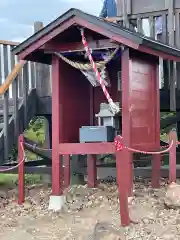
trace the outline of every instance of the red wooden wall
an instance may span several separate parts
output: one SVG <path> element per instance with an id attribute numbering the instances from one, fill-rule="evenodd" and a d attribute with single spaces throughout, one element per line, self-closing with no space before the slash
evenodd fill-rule
<path id="1" fill-rule="evenodd" d="M 158 73 L 157 62 L 152 59 L 144 58 L 141 56 L 130 56 L 127 49 L 127 54 L 123 52 L 122 71 L 122 85 L 123 95 L 122 104 L 123 133 L 126 144 L 137 148 L 140 147 L 146 149 L 153 149 L 159 145 L 160 132 L 159 125 L 160 118 L 159 113 L 159 86 L 157 77 Z M 60 63 L 60 72 L 61 104 L 62 102 L 61 111 L 61 115 L 63 130 L 63 142 L 79 142 L 79 128 L 82 126 L 88 126 L 92 124 L 92 117 L 95 121 L 95 114 L 99 112 L 101 102 L 107 102 L 103 93 L 100 87 L 92 88 L 91 85 L 84 75 L 78 70 L 77 70 L 62 61 Z M 120 63 L 116 64 L 112 62 L 108 67 L 108 70 L 111 83 L 111 87 L 108 89 L 114 101 L 121 101 L 121 93 L 118 89 L 117 78 L 117 71 L 120 70 Z"/>
<path id="2" fill-rule="evenodd" d="M 80 72 L 74 68 L 71 67 L 67 64 L 62 61 L 61 60 L 60 66 L 61 84 L 60 88 L 62 88 L 61 94 L 63 95 L 62 100 L 63 104 L 62 105 L 62 109 L 61 113 L 63 129 L 63 142 L 78 142 L 79 140 L 79 127 L 83 125 L 89 125 L 90 114 L 89 113 L 90 96 L 89 91 L 89 83 Z"/>
<path id="3" fill-rule="evenodd" d="M 160 138 L 157 122 L 158 120 L 157 110 L 159 99 L 157 99 L 157 91 L 159 91 L 158 86 L 159 86 L 157 76 L 156 70 L 157 68 L 155 64 L 141 60 L 135 59 L 130 59 L 130 69 L 131 73 L 130 78 L 130 107 L 131 121 L 130 119 L 131 130 L 130 137 L 132 145 L 142 145 L 142 144 L 148 148 L 154 148 L 156 143 L 157 133 Z"/>
<path id="4" fill-rule="evenodd" d="M 63 128 L 63 142 L 79 142 L 79 128 L 82 126 L 87 126 L 91 125 L 90 119 L 94 118 L 93 119 L 95 123 L 95 114 L 99 112 L 100 108 L 100 103 L 103 102 L 107 102 L 107 101 L 100 87 L 92 88 L 91 85 L 84 75 L 78 70 L 77 70 L 72 67 L 61 61 L 60 63 L 61 87 L 63 89 L 61 92 L 62 96 L 62 107 L 61 113 Z M 108 66 L 108 70 L 111 83 L 111 87 L 108 89 L 114 101 L 120 101 L 121 94 L 117 90 L 117 69 L 113 63 Z"/>
<path id="5" fill-rule="evenodd" d="M 123 57 L 124 66 L 123 75 L 123 101 L 122 103 L 123 107 L 122 111 L 123 119 L 123 134 L 126 140 L 126 144 L 133 147 L 137 149 L 148 150 L 158 148 L 160 141 L 160 120 L 159 87 L 158 68 L 158 64 L 156 60 L 152 57 L 149 58 L 138 55 L 134 56 L 130 56 L 126 52 Z"/>

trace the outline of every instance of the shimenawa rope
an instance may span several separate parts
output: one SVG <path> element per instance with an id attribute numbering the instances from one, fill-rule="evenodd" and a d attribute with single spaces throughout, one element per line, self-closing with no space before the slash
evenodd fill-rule
<path id="1" fill-rule="evenodd" d="M 81 70 L 90 70 L 92 69 L 92 65 L 88 63 L 82 63 L 73 61 L 67 58 L 60 53 L 57 52 L 53 53 L 60 58 L 65 62 L 75 68 Z M 103 69 L 114 57 L 117 53 L 119 49 L 119 47 L 117 47 L 107 59 L 103 61 L 97 62 L 96 63 L 98 69 Z"/>

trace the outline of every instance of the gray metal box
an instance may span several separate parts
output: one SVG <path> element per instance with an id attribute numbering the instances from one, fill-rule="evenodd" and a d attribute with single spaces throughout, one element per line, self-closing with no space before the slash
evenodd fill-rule
<path id="1" fill-rule="evenodd" d="M 114 141 L 115 133 L 115 129 L 111 126 L 82 126 L 79 130 L 79 131 L 80 142 L 112 142 Z"/>

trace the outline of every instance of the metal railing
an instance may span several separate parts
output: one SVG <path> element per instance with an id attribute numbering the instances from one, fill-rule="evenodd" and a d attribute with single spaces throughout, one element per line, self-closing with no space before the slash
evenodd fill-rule
<path id="1" fill-rule="evenodd" d="M 5 83 L 5 81 L 9 80 L 8 82 L 12 83 L 12 80 L 13 82 L 15 74 L 11 75 L 12 71 L 14 71 L 14 67 L 16 65 L 16 71 L 15 69 L 16 73 L 18 70 L 18 77 L 17 75 L 18 81 L 18 97 L 22 97 L 23 95 L 23 86 L 22 88 L 23 83 L 23 79 L 24 77 L 28 77 L 28 90 L 34 88 L 35 86 L 36 71 L 35 70 L 35 63 L 31 62 L 27 62 L 23 68 L 21 68 L 18 64 L 17 66 L 18 61 L 17 56 L 13 55 L 11 51 L 18 44 L 17 42 L 1 41 L 0 39 L 0 86 Z M 12 84 L 10 84 L 9 87 L 9 98 L 12 98 Z M 25 70 L 26 67 L 28 71 L 28 73 L 23 73 Z M 0 91 L 0 95 L 2 95 L 1 93 Z"/>
<path id="2" fill-rule="evenodd" d="M 20 133 L 28 124 L 28 95 L 31 90 L 35 88 L 36 84 L 36 71 L 34 62 L 18 61 L 17 56 L 13 55 L 11 51 L 18 43 L 5 41 L 0 41 L 0 109 L 1 123 L 0 138 L 2 142 L 0 144 L 2 149 L 4 147 L 4 158 L 8 160 L 9 151 L 14 143 L 14 139 L 16 139 Z M 21 121 L 19 114 L 19 108 L 23 101 L 23 118 Z M 20 125 L 20 121 L 22 122 L 21 127 Z"/>

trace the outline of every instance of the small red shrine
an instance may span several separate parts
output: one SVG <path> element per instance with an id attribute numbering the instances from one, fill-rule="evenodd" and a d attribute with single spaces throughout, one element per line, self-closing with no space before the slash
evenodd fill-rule
<path id="1" fill-rule="evenodd" d="M 98 142 L 80 143 L 79 138 L 79 129 L 83 126 L 90 126 L 97 125 L 95 115 L 99 112 L 100 104 L 107 101 L 100 86 L 94 88 L 89 82 L 84 74 L 57 55 L 57 53 L 74 62 L 89 63 L 89 59 L 84 56 L 84 48 L 81 37 L 80 30 L 83 27 L 87 42 L 92 51 L 106 50 L 113 50 L 119 47 L 119 52 L 106 66 L 110 80 L 110 84 L 107 88 L 114 102 L 119 102 L 122 119 L 122 130 L 123 144 L 130 147 L 147 151 L 156 150 L 160 148 L 160 122 L 159 77 L 158 73 L 159 57 L 180 62 L 180 51 L 172 47 L 163 44 L 118 25 L 85 13 L 76 9 L 70 9 L 70 10 L 29 38 L 14 49 L 14 53 L 18 55 L 19 59 L 23 59 L 52 65 L 52 179 L 52 195 L 50 201 L 50 208 L 55 210 L 61 208 L 64 200 L 62 188 L 62 161 L 61 161 L 63 154 L 68 159 L 70 154 L 87 154 L 88 158 L 89 180 L 94 187 L 96 178 L 96 160 L 95 155 L 100 154 L 114 153 L 116 156 L 117 180 L 121 194 L 120 204 L 124 210 L 121 210 L 122 224 L 126 225 L 131 221 L 122 214 L 127 211 L 127 197 L 132 195 L 132 184 L 133 180 L 132 165 L 132 153 L 125 148 L 120 151 L 116 152 L 114 141 L 110 142 Z M 160 165 L 160 155 L 154 155 L 152 163 L 152 187 L 159 187 Z M 118 79 L 118 73 L 122 74 Z"/>

